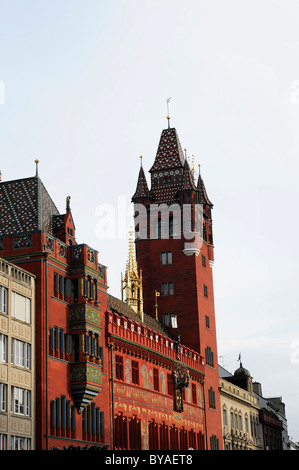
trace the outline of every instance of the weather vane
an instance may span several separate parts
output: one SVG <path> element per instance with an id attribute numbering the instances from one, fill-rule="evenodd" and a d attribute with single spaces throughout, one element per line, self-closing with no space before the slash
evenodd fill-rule
<path id="1" fill-rule="evenodd" d="M 171 98 L 171 97 L 167 99 L 167 114 L 168 124 L 168 128 L 170 128 L 170 124 L 169 120 L 170 122 L 169 109 L 169 102 Z"/>

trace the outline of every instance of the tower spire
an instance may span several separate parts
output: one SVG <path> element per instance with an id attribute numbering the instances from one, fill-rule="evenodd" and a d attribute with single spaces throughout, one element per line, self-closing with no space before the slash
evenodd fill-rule
<path id="1" fill-rule="evenodd" d="M 142 156 L 140 156 L 140 167 L 137 184 L 136 190 L 132 198 L 132 200 L 134 200 L 138 198 L 149 198 L 150 196 L 150 192 L 147 183 L 145 175 L 142 164 Z"/>
<path id="2" fill-rule="evenodd" d="M 142 322 L 144 318 L 143 309 L 143 300 L 142 277 L 142 271 L 139 274 L 136 260 L 134 254 L 134 240 L 133 238 L 134 232 L 131 226 L 129 233 L 129 247 L 128 258 L 126 266 L 126 270 L 123 278 L 121 274 L 121 294 L 123 300 L 123 290 L 126 294 L 126 302 L 135 312 L 139 314 Z"/>

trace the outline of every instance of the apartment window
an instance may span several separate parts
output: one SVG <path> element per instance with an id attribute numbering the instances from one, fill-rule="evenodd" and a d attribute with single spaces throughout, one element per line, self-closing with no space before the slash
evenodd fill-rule
<path id="1" fill-rule="evenodd" d="M 162 283 L 162 295 L 165 296 L 170 295 L 174 295 L 174 284 L 173 282 L 170 282 L 166 283 Z"/>
<path id="2" fill-rule="evenodd" d="M 246 415 L 245 420 L 245 432 L 248 433 L 249 431 L 248 422 L 248 418 Z"/>
<path id="3" fill-rule="evenodd" d="M 16 387 L 13 386 L 11 390 L 11 410 L 13 413 L 20 414 L 26 416 L 30 416 L 31 414 L 31 394 L 30 390 L 23 389 Z"/>
<path id="4" fill-rule="evenodd" d="M 161 261 L 162 265 L 165 265 L 172 264 L 172 252 L 164 252 L 162 253 L 161 254 Z"/>
<path id="5" fill-rule="evenodd" d="M 0 450 L 7 450 L 7 436 L 4 434 L 0 434 Z"/>
<path id="6" fill-rule="evenodd" d="M 204 297 L 208 298 L 208 289 L 206 285 L 203 286 L 204 292 Z"/>
<path id="7" fill-rule="evenodd" d="M 206 328 L 210 328 L 210 325 L 209 316 L 205 315 L 205 324 Z"/>
<path id="8" fill-rule="evenodd" d="M 8 338 L 6 335 L 0 334 L 0 362 L 7 362 L 7 352 L 8 342 Z"/>
<path id="9" fill-rule="evenodd" d="M 202 266 L 205 267 L 206 267 L 206 258 L 203 254 L 202 256 Z"/>
<path id="10" fill-rule="evenodd" d="M 30 299 L 15 292 L 12 292 L 12 316 L 17 319 L 23 321 L 27 323 L 31 323 L 31 301 Z"/>
<path id="11" fill-rule="evenodd" d="M 242 431 L 242 417 L 243 416 L 239 415 L 239 430 Z"/>
<path id="12" fill-rule="evenodd" d="M 153 386 L 155 391 L 159 391 L 159 370 L 157 368 L 153 368 Z"/>
<path id="13" fill-rule="evenodd" d="M 6 412 L 7 410 L 7 384 L 0 383 L 0 411 Z"/>
<path id="14" fill-rule="evenodd" d="M 230 416 L 231 424 L 231 425 L 232 430 L 235 426 L 234 425 L 234 414 L 231 410 Z"/>
<path id="15" fill-rule="evenodd" d="M 27 368 L 27 369 L 31 369 L 31 345 L 25 342 L 20 341 L 16 339 L 12 338 L 11 363 L 15 365 Z"/>
<path id="16" fill-rule="evenodd" d="M 15 436 L 11 436 L 11 450 L 31 450 L 31 439 L 22 437 Z"/>
<path id="17" fill-rule="evenodd" d="M 116 379 L 121 380 L 123 381 L 124 379 L 123 359 L 123 356 L 117 355 L 115 357 L 115 371 Z"/>
<path id="18" fill-rule="evenodd" d="M 139 385 L 139 363 L 137 361 L 133 361 L 132 359 L 132 383 L 138 385 Z"/>
<path id="19" fill-rule="evenodd" d="M 7 314 L 8 313 L 7 309 L 8 301 L 7 303 L 8 295 L 8 291 L 6 287 L 0 286 L 0 312 L 3 313 Z"/>
<path id="20" fill-rule="evenodd" d="M 223 425 L 226 426 L 227 424 L 227 413 L 225 408 L 223 408 Z"/>

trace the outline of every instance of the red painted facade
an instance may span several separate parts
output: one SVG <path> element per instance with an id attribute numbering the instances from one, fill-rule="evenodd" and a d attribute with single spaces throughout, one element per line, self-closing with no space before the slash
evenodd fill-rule
<path id="1" fill-rule="evenodd" d="M 110 445 L 110 402 L 109 393 L 101 393 L 110 389 L 107 375 L 108 365 L 108 357 L 105 353 L 105 316 L 107 302 L 106 268 L 98 263 L 98 253 L 85 244 L 77 245 L 75 239 L 75 229 L 69 204 L 65 214 L 60 217 L 37 175 L 33 178 L 0 183 L 0 190 L 3 203 L 1 207 L 1 256 L 28 270 L 36 276 L 36 403 L 31 405 L 36 406 L 36 443 L 32 444 L 35 449 L 44 450 L 74 446 L 95 446 Z M 14 221 L 14 225 L 4 225 L 5 219 Z M 24 233 L 25 224 L 22 220 L 27 220 L 27 232 Z M 18 196 L 10 198 L 9 194 Z"/>
<path id="2" fill-rule="evenodd" d="M 150 236 L 158 227 L 147 228 L 149 211 L 137 228 L 136 255 L 138 266 L 142 273 L 144 315 L 140 316 L 126 303 L 107 294 L 107 268 L 99 263 L 98 252 L 87 245 L 76 243 L 75 227 L 68 197 L 65 214 L 60 215 L 37 174 L 32 178 L 0 183 L 0 256 L 24 268 L 36 276 L 36 449 L 103 446 L 113 449 L 185 450 L 191 447 L 195 449 L 221 449 L 222 442 L 212 270 L 213 252 L 211 208 L 202 180 L 195 186 L 174 129 L 163 131 L 152 173 L 152 188 L 149 192 L 142 167 L 133 201 L 148 208 L 154 203 L 176 204 L 172 214 L 172 236 L 166 239 Z M 204 208 L 202 242 L 186 254 L 186 240 L 174 236 L 182 208 L 187 202 L 192 204 L 189 220 L 183 222 L 194 232 L 196 203 L 202 203 Z M 167 325 L 172 321 L 169 315 L 175 315 L 178 324 Z"/>
<path id="3" fill-rule="evenodd" d="M 130 308 L 124 305 L 116 299 L 109 297 L 109 310 L 107 314 L 108 338 L 111 361 L 113 367 L 112 384 L 113 388 L 114 440 L 114 450 L 130 449 L 157 450 L 186 450 L 191 447 L 197 450 L 202 450 L 206 448 L 204 392 L 205 368 L 201 355 L 184 346 L 180 345 L 161 328 L 157 328 L 157 324 L 145 315 L 144 321 L 140 322 L 133 312 L 129 312 Z M 187 371 L 187 377 L 183 375 Z"/>

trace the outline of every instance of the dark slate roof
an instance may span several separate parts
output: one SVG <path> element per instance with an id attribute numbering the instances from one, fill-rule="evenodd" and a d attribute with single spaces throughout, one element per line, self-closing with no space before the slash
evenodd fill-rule
<path id="1" fill-rule="evenodd" d="M 202 204 L 207 204 L 211 206 L 213 206 L 213 205 L 209 199 L 207 193 L 203 180 L 200 174 L 201 173 L 199 173 L 197 185 L 197 188 L 199 192 L 199 202 Z"/>
<path id="2" fill-rule="evenodd" d="M 115 297 L 108 294 L 108 309 L 129 319 L 137 323 L 142 324 L 147 327 L 165 336 L 171 337 L 170 335 L 163 326 L 163 325 L 154 318 L 144 313 L 144 319 L 143 324 L 139 315 L 125 302 Z"/>
<path id="3" fill-rule="evenodd" d="M 5 182 L 0 182 L 0 235 L 9 235 L 21 233 L 29 233 L 41 230 L 46 232 L 52 235 L 52 217 L 60 214 L 39 177 L 21 179 Z"/>
<path id="4" fill-rule="evenodd" d="M 194 183 L 193 175 L 192 174 L 187 160 L 185 160 L 183 173 L 182 180 L 182 184 L 180 189 L 183 191 L 188 190 L 192 190 L 197 191 L 197 189 Z"/>
<path id="5" fill-rule="evenodd" d="M 150 172 L 156 171 L 176 168 L 184 166 L 184 156 L 183 152 L 178 136 L 177 132 L 175 128 L 172 128 L 163 130 L 161 135 L 155 160 Z"/>
<path id="6" fill-rule="evenodd" d="M 142 165 L 139 172 L 139 173 L 137 185 L 135 193 L 131 200 L 133 200 L 137 198 L 150 197 L 150 192 L 147 183 L 143 168 Z"/>

